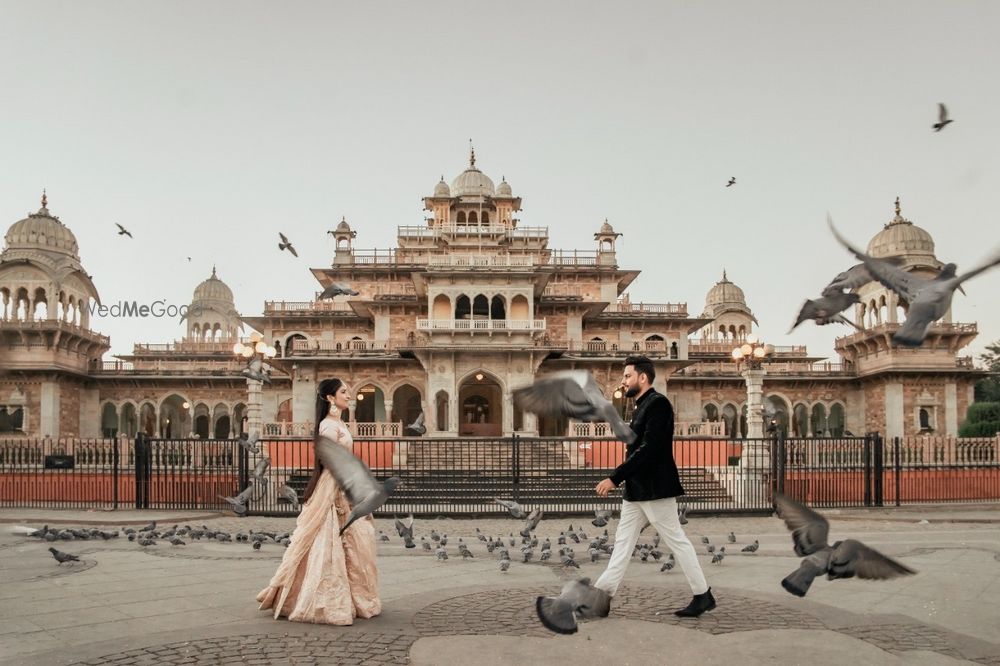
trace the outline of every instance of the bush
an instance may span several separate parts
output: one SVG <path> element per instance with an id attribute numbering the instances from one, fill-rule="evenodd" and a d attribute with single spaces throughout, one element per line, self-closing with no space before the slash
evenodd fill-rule
<path id="1" fill-rule="evenodd" d="M 959 430 L 959 437 L 994 437 L 1000 430 L 1000 420 L 996 421 L 988 421 L 974 422 L 967 420 Z"/>
<path id="2" fill-rule="evenodd" d="M 967 412 L 966 419 L 959 430 L 959 437 L 994 437 L 1000 430 L 1000 402 L 978 402 L 970 405 Z"/>

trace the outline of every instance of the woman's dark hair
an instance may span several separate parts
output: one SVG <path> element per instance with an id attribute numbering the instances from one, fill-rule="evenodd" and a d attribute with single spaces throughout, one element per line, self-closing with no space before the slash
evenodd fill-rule
<path id="1" fill-rule="evenodd" d="M 318 439 L 321 422 L 329 413 L 332 406 L 327 397 L 335 394 L 344 385 L 340 379 L 332 378 L 321 382 L 317 390 L 314 432 L 314 442 Z M 322 473 L 323 468 L 319 458 L 315 456 L 315 461 L 313 473 L 303 493 L 302 502 L 306 502 L 311 496 Z"/>
<path id="2" fill-rule="evenodd" d="M 332 407 L 331 403 L 327 400 L 327 396 L 335 395 L 338 390 L 343 386 L 343 382 L 337 378 L 333 378 L 321 381 L 317 390 L 315 419 L 314 430 L 314 439 L 318 437 L 321 422 L 329 413 Z"/>

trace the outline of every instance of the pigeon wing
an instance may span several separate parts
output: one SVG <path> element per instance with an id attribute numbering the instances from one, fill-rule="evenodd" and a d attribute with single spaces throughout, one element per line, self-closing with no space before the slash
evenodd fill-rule
<path id="1" fill-rule="evenodd" d="M 864 544 L 855 540 L 848 539 L 840 543 L 833 551 L 830 562 L 831 571 L 839 566 L 849 565 L 853 559 L 855 576 L 862 579 L 880 580 L 893 578 L 905 575 L 914 575 L 916 571 Z"/>
<path id="2" fill-rule="evenodd" d="M 254 476 L 262 479 L 264 474 L 266 473 L 270 466 L 271 462 L 269 457 L 265 457 L 260 460 L 255 467 L 252 474 Z"/>
<path id="3" fill-rule="evenodd" d="M 374 478 L 366 464 L 346 448 L 323 436 L 319 436 L 315 446 L 316 452 L 324 467 L 331 472 L 338 484 L 342 487 L 348 498 L 352 507 L 376 493 L 382 492 L 382 485 Z"/>
<path id="4" fill-rule="evenodd" d="M 785 523 L 787 528 L 793 532 L 793 541 L 796 553 L 801 556 L 814 553 L 828 546 L 829 523 L 826 518 L 802 504 L 780 493 L 776 493 L 774 499 L 778 515 Z"/>
<path id="5" fill-rule="evenodd" d="M 964 282 L 997 265 L 1000 264 L 1000 251 L 997 251 L 991 258 L 967 272 L 958 277 L 956 287 L 960 285 Z"/>
<path id="6" fill-rule="evenodd" d="M 938 103 L 939 111 L 939 122 L 942 123 L 947 120 L 948 114 L 946 106 L 942 103 Z"/>
<path id="7" fill-rule="evenodd" d="M 584 388 L 589 373 L 585 371 L 568 371 L 537 379 L 532 385 L 513 390 L 513 400 L 525 411 L 550 416 L 568 416 L 576 418 L 593 418 L 594 408 Z"/>
<path id="8" fill-rule="evenodd" d="M 287 238 L 283 233 L 279 232 L 279 236 L 282 242 L 283 243 L 288 244 L 289 242 Z"/>
<path id="9" fill-rule="evenodd" d="M 863 262 L 873 279 L 892 290 L 911 303 L 915 300 L 918 292 L 928 285 L 930 281 L 908 272 L 898 267 L 891 262 L 869 256 L 850 244 L 836 229 L 831 218 L 828 215 L 828 224 L 836 239 L 847 249 Z"/>

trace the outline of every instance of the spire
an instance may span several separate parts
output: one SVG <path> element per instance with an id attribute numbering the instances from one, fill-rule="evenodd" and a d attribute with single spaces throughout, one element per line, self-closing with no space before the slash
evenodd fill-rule
<path id="1" fill-rule="evenodd" d="M 728 282 L 727 273 L 725 267 L 723 271 L 723 276 L 722 281 L 724 282 Z"/>
<path id="2" fill-rule="evenodd" d="M 213 263 L 211 279 L 217 279 L 216 271 L 216 267 Z"/>
<path id="3" fill-rule="evenodd" d="M 475 168 L 475 153 L 471 137 L 469 141 L 470 145 L 470 168 Z"/>
<path id="4" fill-rule="evenodd" d="M 907 220 L 902 216 L 901 211 L 901 206 L 900 197 L 897 195 L 894 206 L 895 210 L 895 215 L 893 219 L 884 226 L 887 227 L 898 224 L 913 224 L 908 220 Z"/>
<path id="5" fill-rule="evenodd" d="M 901 217 L 901 210 L 900 197 L 897 195 L 895 202 L 895 214 L 897 217 Z"/>
<path id="6" fill-rule="evenodd" d="M 47 195 L 46 190 L 47 189 L 43 188 L 43 194 L 41 200 L 41 204 L 42 208 L 47 208 Z"/>

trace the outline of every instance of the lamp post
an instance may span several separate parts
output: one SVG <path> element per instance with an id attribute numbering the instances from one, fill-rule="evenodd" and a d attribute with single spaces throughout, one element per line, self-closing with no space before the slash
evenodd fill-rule
<path id="1" fill-rule="evenodd" d="M 763 360 L 774 353 L 774 347 L 769 344 L 764 344 L 754 335 L 749 335 L 743 345 L 737 347 L 732 350 L 732 357 L 745 380 L 747 388 L 747 432 L 745 436 L 750 439 L 763 439 L 763 401 L 762 397 L 763 379 L 765 372 L 763 368 Z"/>
<path id="2" fill-rule="evenodd" d="M 246 416 L 248 420 L 247 427 L 248 434 L 255 432 L 262 435 L 262 390 L 263 382 L 247 376 L 248 395 Z M 263 342 L 262 335 L 254 331 L 250 336 L 250 345 L 238 341 L 233 348 L 234 354 L 247 360 L 248 364 L 255 360 L 260 360 L 263 364 L 267 360 L 276 356 L 276 349 Z"/>

